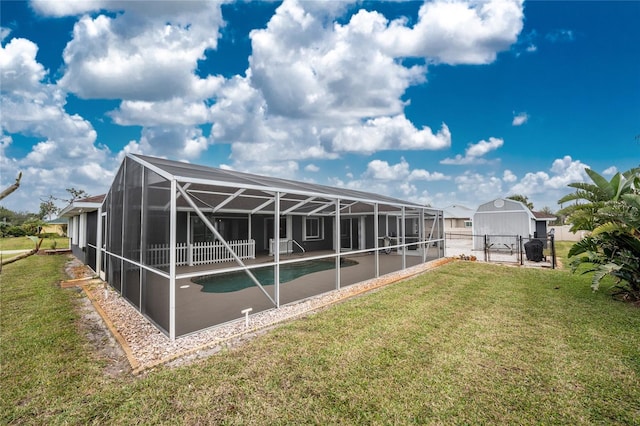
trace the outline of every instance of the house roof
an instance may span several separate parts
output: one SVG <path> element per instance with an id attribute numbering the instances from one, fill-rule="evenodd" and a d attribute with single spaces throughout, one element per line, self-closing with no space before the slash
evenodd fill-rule
<path id="1" fill-rule="evenodd" d="M 106 194 L 101 195 L 92 196 L 85 198 L 77 200 L 76 201 L 76 202 L 81 203 L 97 203 L 101 204 L 105 198 Z"/>
<path id="2" fill-rule="evenodd" d="M 538 220 L 553 221 L 557 219 L 557 217 L 551 214 L 543 212 L 536 211 L 532 211 L 533 214 L 537 221 Z"/>
<path id="3" fill-rule="evenodd" d="M 128 158 L 148 168 L 168 181 L 176 180 L 187 193 L 203 208 L 207 208 L 217 211 L 265 213 L 274 208 L 272 204 L 267 204 L 276 192 L 281 194 L 280 211 L 289 214 L 329 214 L 335 210 L 335 200 L 340 200 L 344 213 L 355 213 L 372 210 L 371 204 L 379 204 L 382 211 L 400 211 L 400 207 L 417 208 L 427 208 L 422 205 L 378 194 L 345 188 L 332 187 L 308 182 L 296 181 L 204 166 L 129 153 Z M 178 208 L 189 208 L 188 204 L 184 197 L 178 197 Z M 158 181 L 158 187 L 164 184 Z"/>
<path id="4" fill-rule="evenodd" d="M 445 219 L 469 219 L 473 216 L 474 210 L 470 208 L 464 206 L 458 205 L 453 205 L 443 208 L 443 215 Z"/>
<path id="5" fill-rule="evenodd" d="M 60 215 L 61 218 L 66 218 L 76 216 L 82 213 L 84 213 L 98 210 L 100 207 L 105 197 L 105 193 L 101 195 L 93 196 L 73 201 L 71 203 L 61 210 Z"/>
<path id="6" fill-rule="evenodd" d="M 48 221 L 45 222 L 46 225 L 63 225 L 68 224 L 68 218 L 64 217 L 57 217 L 59 218 L 52 219 Z"/>

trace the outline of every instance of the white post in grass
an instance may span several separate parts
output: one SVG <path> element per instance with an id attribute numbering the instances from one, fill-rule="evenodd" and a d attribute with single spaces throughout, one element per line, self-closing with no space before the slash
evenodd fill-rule
<path id="1" fill-rule="evenodd" d="M 248 328 L 249 326 L 249 314 L 252 310 L 252 308 L 247 308 L 241 311 L 241 313 L 245 315 L 245 328 Z"/>

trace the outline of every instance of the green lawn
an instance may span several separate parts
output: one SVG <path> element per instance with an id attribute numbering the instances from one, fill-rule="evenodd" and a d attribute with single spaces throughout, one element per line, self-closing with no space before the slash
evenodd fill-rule
<path id="1" fill-rule="evenodd" d="M 35 248 L 35 243 L 30 238 L 26 237 L 12 237 L 0 238 L 0 250 L 20 250 L 25 249 L 30 250 Z M 46 237 L 41 245 L 41 249 L 45 250 L 54 248 L 61 249 L 69 249 L 69 238 L 65 237 Z"/>
<path id="2" fill-rule="evenodd" d="M 591 293 L 588 276 L 575 276 L 563 270 L 526 269 L 473 262 L 455 262 L 418 277 L 354 299 L 280 327 L 237 348 L 183 368 L 160 368 L 140 377 L 105 377 L 77 330 L 77 319 L 73 306 L 77 293 L 55 287 L 64 261 L 62 256 L 35 256 L 5 267 L 0 278 L 1 360 L 0 423 L 70 424 L 310 424 L 595 424 L 640 424 L 640 309 L 611 300 L 605 292 Z"/>

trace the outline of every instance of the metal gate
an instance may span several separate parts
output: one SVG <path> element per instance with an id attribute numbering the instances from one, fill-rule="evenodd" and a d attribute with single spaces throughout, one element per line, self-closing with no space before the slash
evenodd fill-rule
<path id="1" fill-rule="evenodd" d="M 507 263 L 555 268 L 557 264 L 556 259 L 554 236 L 550 235 L 541 238 L 525 237 L 517 235 L 478 235 L 445 233 L 446 256 L 465 258 L 473 255 L 480 260 L 487 262 Z M 526 244 L 535 240 L 542 242 L 542 252 L 540 256 L 527 256 Z"/>

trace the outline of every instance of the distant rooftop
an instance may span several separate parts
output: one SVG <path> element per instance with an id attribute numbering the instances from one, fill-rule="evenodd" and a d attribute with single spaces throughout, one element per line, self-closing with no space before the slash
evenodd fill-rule
<path id="1" fill-rule="evenodd" d="M 551 214 L 544 212 L 536 211 L 532 211 L 532 213 L 536 219 L 553 221 L 557 219 L 557 217 L 552 214 Z"/>
<path id="2" fill-rule="evenodd" d="M 443 208 L 443 217 L 446 219 L 469 219 L 473 216 L 474 210 L 465 206 L 459 205 L 452 205 L 447 207 Z"/>

